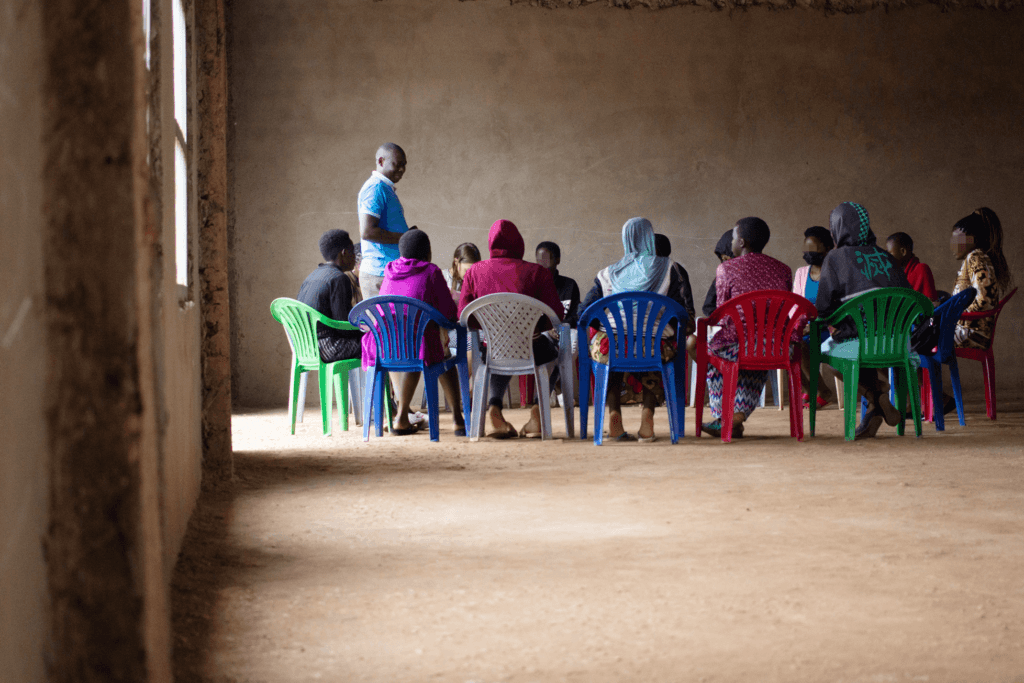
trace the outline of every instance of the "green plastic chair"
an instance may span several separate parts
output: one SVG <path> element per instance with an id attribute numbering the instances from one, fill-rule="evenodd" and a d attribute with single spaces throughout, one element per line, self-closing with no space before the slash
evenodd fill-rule
<path id="1" fill-rule="evenodd" d="M 343 360 L 330 363 L 321 361 L 317 339 L 317 323 L 341 330 L 358 331 L 359 328 L 345 321 L 338 321 L 327 317 L 306 304 L 290 298 L 277 298 L 271 304 L 270 308 L 273 318 L 284 326 L 293 354 L 289 398 L 289 416 L 291 427 L 291 435 L 295 433 L 297 403 L 301 379 L 304 373 L 314 371 L 319 373 L 320 400 L 324 435 L 330 435 L 334 395 L 338 397 L 341 429 L 348 431 L 349 403 L 349 370 L 360 368 L 361 358 Z M 388 422 L 391 422 L 390 406 L 385 401 Z"/>
<path id="2" fill-rule="evenodd" d="M 909 385 L 909 400 L 914 419 L 916 437 L 922 434 L 920 397 L 916 367 L 911 365 L 909 341 L 912 326 L 922 315 L 929 316 L 933 314 L 933 307 L 930 301 L 918 292 L 904 288 L 882 288 L 865 292 L 844 303 L 827 319 L 818 319 L 811 322 L 809 339 L 818 340 L 826 326 L 835 326 L 847 317 L 852 318 L 857 328 L 858 338 L 838 345 L 828 353 L 822 353 L 819 344 L 810 344 L 810 367 L 817 368 L 819 362 L 826 362 L 843 374 L 844 394 L 845 440 L 850 441 L 854 439 L 859 403 L 857 399 L 858 380 L 860 368 L 891 368 L 895 370 L 898 410 L 905 416 Z M 814 436 L 815 426 L 818 373 L 811 373 L 810 400 L 810 434 Z M 897 426 L 897 434 L 904 435 L 904 419 Z"/>

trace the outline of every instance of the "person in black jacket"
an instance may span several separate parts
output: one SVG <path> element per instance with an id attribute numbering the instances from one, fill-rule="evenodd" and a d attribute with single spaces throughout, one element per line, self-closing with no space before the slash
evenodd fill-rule
<path id="1" fill-rule="evenodd" d="M 868 213 L 862 205 L 851 202 L 843 202 L 830 213 L 830 231 L 836 247 L 827 253 L 821 267 L 816 304 L 820 318 L 826 318 L 844 302 L 856 295 L 873 289 L 894 287 L 911 288 L 902 268 L 897 265 L 890 254 L 876 244 L 876 238 L 870 227 Z M 889 402 L 887 386 L 881 381 L 878 369 L 861 369 L 858 387 L 868 401 L 868 410 L 856 431 L 856 439 L 874 437 L 883 420 L 890 426 L 896 425 L 901 417 L 898 410 Z M 853 319 L 847 318 L 833 328 L 832 336 L 822 344 L 822 351 L 833 349 L 844 343 L 857 344 L 857 332 Z"/>
<path id="2" fill-rule="evenodd" d="M 302 283 L 297 298 L 301 302 L 310 306 L 333 320 L 347 321 L 352 305 L 353 292 L 351 282 L 345 271 L 351 270 L 355 264 L 355 254 L 352 241 L 347 231 L 335 229 L 325 232 L 320 238 L 319 247 L 325 262 L 320 264 Z M 361 357 L 361 332 L 339 330 L 317 324 L 319 352 L 323 361 L 328 362 Z"/>
<path id="3" fill-rule="evenodd" d="M 687 333 L 692 332 L 695 328 L 695 312 L 691 287 L 687 271 L 682 265 L 675 261 L 671 261 L 671 268 L 676 271 L 679 280 L 681 284 L 682 294 L 684 301 L 684 306 L 687 312 L 688 317 L 687 326 Z M 670 258 L 672 250 L 671 242 L 667 235 L 659 233 L 655 233 L 655 245 L 656 255 L 660 257 Z"/>
<path id="4" fill-rule="evenodd" d="M 716 244 L 714 252 L 720 264 L 733 258 L 732 246 L 734 230 L 730 229 L 723 234 Z M 712 314 L 717 307 L 716 281 L 713 277 L 702 308 L 703 318 Z M 686 349 L 690 359 L 695 361 L 696 335 L 690 334 L 686 341 Z"/>

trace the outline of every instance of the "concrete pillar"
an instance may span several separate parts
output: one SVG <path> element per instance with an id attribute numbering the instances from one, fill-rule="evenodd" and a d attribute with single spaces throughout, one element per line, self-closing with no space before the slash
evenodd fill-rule
<path id="1" fill-rule="evenodd" d="M 199 246 L 200 303 L 202 318 L 202 380 L 203 402 L 202 419 L 204 487 L 217 487 L 230 481 L 233 472 L 231 444 L 231 385 L 228 265 L 228 93 L 225 9 L 223 0 L 195 0 L 195 48 L 198 54 L 197 89 L 199 131 L 197 164 L 199 213 Z"/>
<path id="2" fill-rule="evenodd" d="M 150 273 L 156 231 L 148 185 L 144 65 L 142 55 L 141 4 L 135 0 L 45 0 L 42 4 L 45 69 L 43 140 L 45 158 L 43 174 L 45 287 L 48 369 L 47 427 L 50 456 L 50 524 L 45 543 L 50 604 L 50 640 L 46 663 L 52 682 L 170 681 L 167 593 L 162 567 Z"/>

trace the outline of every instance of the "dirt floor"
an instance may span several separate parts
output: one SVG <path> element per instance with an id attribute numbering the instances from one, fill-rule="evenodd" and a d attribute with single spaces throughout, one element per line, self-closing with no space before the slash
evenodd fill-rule
<path id="1" fill-rule="evenodd" d="M 943 435 L 926 423 L 923 438 L 899 437 L 887 426 L 873 442 L 844 443 L 836 409 L 819 413 L 818 437 L 801 443 L 788 437 L 787 413 L 762 408 L 748 422 L 747 437 L 731 444 L 693 435 L 692 410 L 683 441 L 596 446 L 576 440 L 469 443 L 454 437 L 445 415 L 439 444 L 424 435 L 362 439 L 360 430 L 321 436 L 315 407 L 290 437 L 284 411 L 238 412 L 233 421 L 237 482 L 232 494 L 205 495 L 194 517 L 173 583 L 178 682 L 392 681 L 474 683 L 572 681 L 1024 682 L 1024 404 L 1005 400 L 997 423 L 986 420 L 982 404 L 969 404 L 968 426 L 948 425 Z M 626 410 L 626 429 L 635 429 L 640 415 L 636 408 Z M 525 410 L 507 412 L 516 426 L 526 421 Z M 658 434 L 667 435 L 665 412 L 658 410 Z M 565 434 L 556 411 L 556 436 Z"/>

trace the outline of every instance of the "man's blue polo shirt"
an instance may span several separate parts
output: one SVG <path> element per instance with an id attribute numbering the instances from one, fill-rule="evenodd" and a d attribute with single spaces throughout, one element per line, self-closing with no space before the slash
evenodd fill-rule
<path id="1" fill-rule="evenodd" d="M 403 208 L 394 189 L 394 183 L 377 171 L 373 171 L 372 175 L 363 185 L 358 196 L 358 213 L 371 215 L 379 219 L 379 227 L 390 232 L 403 233 L 408 230 Z M 361 238 L 362 261 L 361 270 L 375 276 L 383 276 L 386 264 L 400 258 L 398 244 L 384 244 Z"/>

